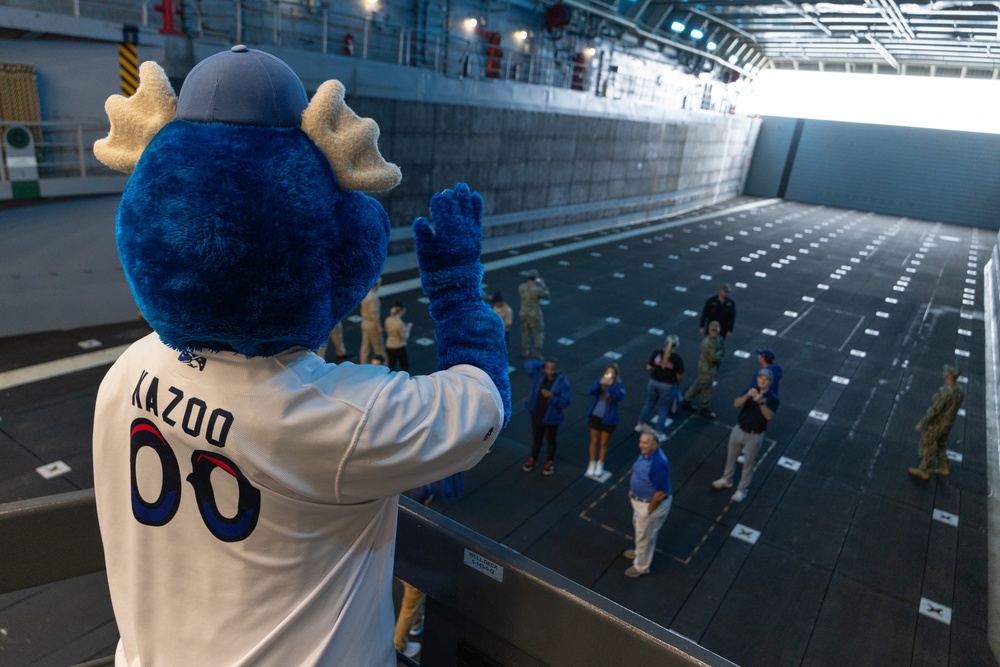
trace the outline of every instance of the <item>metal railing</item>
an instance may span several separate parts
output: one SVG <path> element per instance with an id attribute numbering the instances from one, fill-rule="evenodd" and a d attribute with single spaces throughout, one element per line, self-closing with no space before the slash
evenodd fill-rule
<path id="1" fill-rule="evenodd" d="M 489 31 L 461 27 L 416 29 L 388 18 L 385 12 L 354 13 L 340 9 L 342 3 L 305 0 L 174 0 L 174 5 L 184 11 L 175 17 L 174 24 L 190 37 L 227 46 L 238 43 L 261 47 L 284 47 L 326 54 L 347 56 L 430 70 L 451 76 L 482 80 L 512 81 L 571 90 L 617 100 L 630 100 L 659 104 L 677 109 L 701 87 L 697 79 L 678 73 L 670 63 L 651 60 L 648 52 L 641 59 L 620 49 L 616 53 L 596 52 L 591 56 L 553 49 L 538 35 L 491 44 Z M 41 11 L 141 25 L 148 30 L 158 30 L 161 20 L 153 0 L 0 0 L 0 6 L 21 7 Z M 729 112 L 729 104 L 717 104 L 717 111 Z"/>
<path id="2" fill-rule="evenodd" d="M 105 126 L 64 122 L 38 122 L 16 121 L 0 119 L 0 136 L 8 126 L 17 125 L 27 128 L 35 138 L 36 156 L 40 178 L 85 178 L 97 176 L 108 176 L 118 174 L 99 162 L 93 155 L 93 145 L 95 141 L 107 135 L 109 127 Z M 0 158 L 0 183 L 10 179 L 5 168 L 6 160 Z"/>
<path id="3" fill-rule="evenodd" d="M 676 667 L 715 665 L 732 666 L 729 661 L 519 554 L 405 497 L 400 503 L 395 566 L 396 574 L 428 594 L 421 656 L 424 664 L 456 664 L 459 653 L 485 658 L 480 664 L 605 666 L 609 655 L 619 664 Z M 93 489 L 0 505 L 0 594 L 104 570 Z M 537 618 L 555 619 L 546 633 L 537 630 Z M 87 663 L 88 667 L 111 664 L 110 658 Z M 34 640 L 58 644 L 58 638 L 42 637 Z M 601 651 L 593 651 L 594 637 L 600 637 Z"/>
<path id="4" fill-rule="evenodd" d="M 41 12 L 70 15 L 75 17 L 141 25 L 147 25 L 150 11 L 157 1 L 115 0 L 0 0 L 0 6 L 5 6 Z"/>

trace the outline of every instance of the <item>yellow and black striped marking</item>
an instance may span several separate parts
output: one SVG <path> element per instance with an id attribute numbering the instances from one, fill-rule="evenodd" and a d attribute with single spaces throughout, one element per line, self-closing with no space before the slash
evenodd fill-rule
<path id="1" fill-rule="evenodd" d="M 129 97 L 135 93 L 139 85 L 137 46 L 138 42 L 138 29 L 126 27 L 123 33 L 123 41 L 119 43 L 118 48 L 120 76 L 122 93 L 125 97 Z"/>

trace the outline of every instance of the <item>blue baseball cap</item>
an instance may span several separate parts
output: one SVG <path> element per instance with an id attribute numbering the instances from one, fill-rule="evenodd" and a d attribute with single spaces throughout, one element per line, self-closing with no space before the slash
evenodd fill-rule
<path id="1" fill-rule="evenodd" d="M 756 354 L 763 357 L 767 363 L 773 363 L 775 359 L 775 355 L 774 351 L 768 348 L 761 348 L 756 350 Z"/>
<path id="2" fill-rule="evenodd" d="M 757 375 L 763 375 L 769 378 L 768 379 L 773 381 L 773 374 L 771 370 L 767 368 L 762 368 L 758 370 Z"/>
<path id="3" fill-rule="evenodd" d="M 308 105 L 308 99 L 303 84 L 291 68 L 281 60 L 267 53 L 238 44 L 227 51 L 209 57 L 197 64 L 187 76 L 182 86 L 177 105 L 177 119 L 204 123 L 219 122 L 241 125 L 281 127 L 298 127 L 301 122 L 301 115 Z"/>

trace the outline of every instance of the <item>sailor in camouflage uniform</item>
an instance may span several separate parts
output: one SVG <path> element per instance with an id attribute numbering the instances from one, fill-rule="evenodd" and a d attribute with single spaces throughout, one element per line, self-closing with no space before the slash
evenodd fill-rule
<path id="1" fill-rule="evenodd" d="M 710 403 L 716 371 L 722 359 L 725 355 L 725 346 L 724 339 L 720 334 L 721 325 L 716 321 L 712 321 L 708 326 L 708 335 L 702 340 L 700 357 L 698 365 L 698 376 L 695 382 L 685 394 L 682 408 L 691 411 L 696 410 L 691 401 L 700 395 L 701 404 L 700 415 L 709 419 L 715 419 L 715 414 L 711 412 Z"/>
<path id="2" fill-rule="evenodd" d="M 921 460 L 919 467 L 909 469 L 910 474 L 927 481 L 937 461 L 937 474 L 946 477 L 949 473 L 946 442 L 964 398 L 964 392 L 956 385 L 960 374 L 958 368 L 947 364 L 943 369 L 944 383 L 934 395 L 930 406 L 915 428 L 917 432 L 923 432 L 919 447 L 919 453 Z"/>
<path id="3" fill-rule="evenodd" d="M 527 281 L 519 286 L 518 291 L 520 299 L 520 306 L 519 313 L 521 340 L 521 358 L 527 358 L 529 354 L 529 338 L 532 339 L 534 357 L 539 359 L 543 356 L 541 351 L 544 338 L 544 322 L 541 309 L 540 300 L 549 298 L 550 292 L 542 279 L 535 270 L 530 270 L 527 275 Z"/>

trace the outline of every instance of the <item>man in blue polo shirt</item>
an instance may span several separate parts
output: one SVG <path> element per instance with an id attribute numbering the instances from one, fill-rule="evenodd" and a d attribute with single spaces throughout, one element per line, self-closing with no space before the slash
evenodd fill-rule
<path id="1" fill-rule="evenodd" d="M 625 557 L 632 559 L 633 564 L 625 570 L 625 576 L 636 578 L 649 573 L 658 534 L 669 512 L 672 501 L 672 490 L 670 479 L 669 463 L 665 455 L 659 447 L 658 432 L 648 427 L 642 431 L 639 440 L 640 455 L 634 463 L 630 483 L 629 497 L 633 510 L 633 525 L 635 537 L 635 549 L 624 551 Z"/>
<path id="2" fill-rule="evenodd" d="M 737 423 L 733 428 L 729 440 L 726 466 L 722 477 L 712 482 L 715 489 L 731 488 L 738 456 L 742 452 L 745 458 L 739 483 L 731 501 L 738 503 L 743 501 L 752 479 L 755 455 L 761 442 L 768 423 L 773 417 L 779 406 L 779 399 L 769 391 L 773 378 L 772 371 L 768 368 L 759 368 L 756 377 L 756 385 L 734 400 L 734 407 L 740 408 Z"/>

